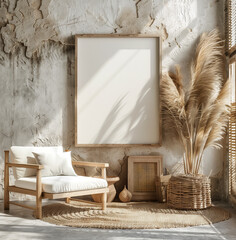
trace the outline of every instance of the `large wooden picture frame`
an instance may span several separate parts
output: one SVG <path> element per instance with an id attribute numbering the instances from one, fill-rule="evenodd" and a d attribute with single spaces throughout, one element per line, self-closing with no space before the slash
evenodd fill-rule
<path id="1" fill-rule="evenodd" d="M 159 177 L 164 174 L 163 173 L 162 164 L 163 166 L 162 160 L 162 156 L 130 156 L 128 159 L 128 190 L 131 192 L 132 196 L 132 200 L 137 201 L 152 200 L 156 200 L 157 196 L 156 189 L 156 185 L 155 183 L 157 179 L 157 177 Z"/>
<path id="2" fill-rule="evenodd" d="M 76 65 L 75 70 L 76 82 L 75 87 L 76 91 L 75 96 L 75 146 L 79 147 L 140 146 L 161 146 L 161 123 L 160 110 L 159 87 L 161 76 L 161 38 L 158 36 L 140 35 L 75 35 L 76 54 Z"/>

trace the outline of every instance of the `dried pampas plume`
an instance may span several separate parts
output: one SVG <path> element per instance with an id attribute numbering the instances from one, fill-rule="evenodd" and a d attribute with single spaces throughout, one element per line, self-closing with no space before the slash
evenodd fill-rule
<path id="1" fill-rule="evenodd" d="M 213 147 L 217 148 L 221 147 L 219 140 L 221 140 L 227 126 L 230 108 L 229 110 L 229 80 L 225 81 L 224 75 L 225 71 L 224 66 L 224 45 L 217 30 L 214 30 L 209 33 L 202 34 L 196 50 L 196 55 L 195 60 L 192 64 L 191 69 L 191 85 L 188 91 L 184 91 L 180 67 L 176 66 L 176 73 L 165 73 L 162 78 L 161 85 L 162 117 L 168 129 L 172 129 L 176 133 L 184 148 L 184 163 L 185 173 L 195 175 L 199 173 L 199 169 L 202 159 L 204 150 L 208 147 Z"/>

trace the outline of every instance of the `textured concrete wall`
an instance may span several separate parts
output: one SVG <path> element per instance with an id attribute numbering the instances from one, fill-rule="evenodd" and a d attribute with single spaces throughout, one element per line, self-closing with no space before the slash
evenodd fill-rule
<path id="1" fill-rule="evenodd" d="M 74 35 L 84 33 L 105 33 L 109 34 L 124 33 L 159 33 L 163 38 L 163 69 L 172 69 L 175 64 L 180 64 L 183 70 L 186 87 L 189 81 L 190 62 L 194 55 L 194 50 L 199 37 L 202 32 L 211 30 L 217 26 L 222 32 L 223 0 L 106 0 L 0 0 L 0 87 L 1 91 L 0 132 L 1 137 L 0 146 L 0 199 L 3 195 L 3 150 L 8 149 L 12 145 L 61 145 L 72 150 L 74 159 L 107 162 L 111 163 L 107 175 L 119 175 L 122 180 L 116 185 L 119 191 L 126 182 L 127 170 L 127 155 L 158 154 L 163 155 L 165 168 L 172 170 L 182 158 L 182 150 L 177 141 L 164 134 L 163 139 L 163 146 L 159 148 L 150 147 L 130 148 L 74 148 Z M 223 151 L 208 150 L 203 165 L 204 173 L 214 176 L 214 197 L 218 198 L 222 195 L 220 190 L 223 183 Z M 97 174 L 97 172 L 85 168 L 86 174 Z"/>

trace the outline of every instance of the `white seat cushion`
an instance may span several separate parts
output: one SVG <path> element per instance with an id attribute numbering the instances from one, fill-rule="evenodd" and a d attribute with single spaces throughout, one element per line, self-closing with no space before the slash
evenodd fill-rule
<path id="1" fill-rule="evenodd" d="M 50 147 L 36 147 L 30 146 L 26 147 L 18 146 L 13 146 L 10 148 L 11 158 L 11 162 L 21 164 L 38 164 L 32 152 L 54 152 L 61 153 L 63 152 L 63 148 L 62 146 Z M 36 171 L 35 169 L 21 168 L 13 168 L 14 177 L 17 179 L 24 177 L 34 176 L 36 175 Z"/>
<path id="2" fill-rule="evenodd" d="M 41 179 L 43 186 L 43 192 L 52 193 L 59 193 L 76 191 L 87 190 L 95 189 L 104 188 L 108 186 L 106 179 L 88 177 L 84 176 L 51 176 L 49 177 L 42 177 Z M 15 185 L 17 187 L 23 188 L 31 190 L 36 190 L 36 177 L 27 177 L 25 178 L 21 178 L 16 180 Z"/>

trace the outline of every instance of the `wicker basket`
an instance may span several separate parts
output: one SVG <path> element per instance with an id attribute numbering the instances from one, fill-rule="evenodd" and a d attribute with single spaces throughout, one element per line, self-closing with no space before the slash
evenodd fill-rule
<path id="1" fill-rule="evenodd" d="M 207 208 L 211 206 L 211 190 L 210 181 L 209 177 L 201 175 L 195 176 L 179 175 L 181 176 L 172 176 L 170 179 L 168 187 L 168 195 L 167 193 L 168 198 L 167 203 L 169 207 L 177 209 L 203 209 Z"/>
<path id="2" fill-rule="evenodd" d="M 167 202 L 167 189 L 170 177 L 172 176 L 170 175 L 167 175 L 163 176 L 157 177 L 156 184 L 156 191 L 157 201 L 160 202 Z"/>

